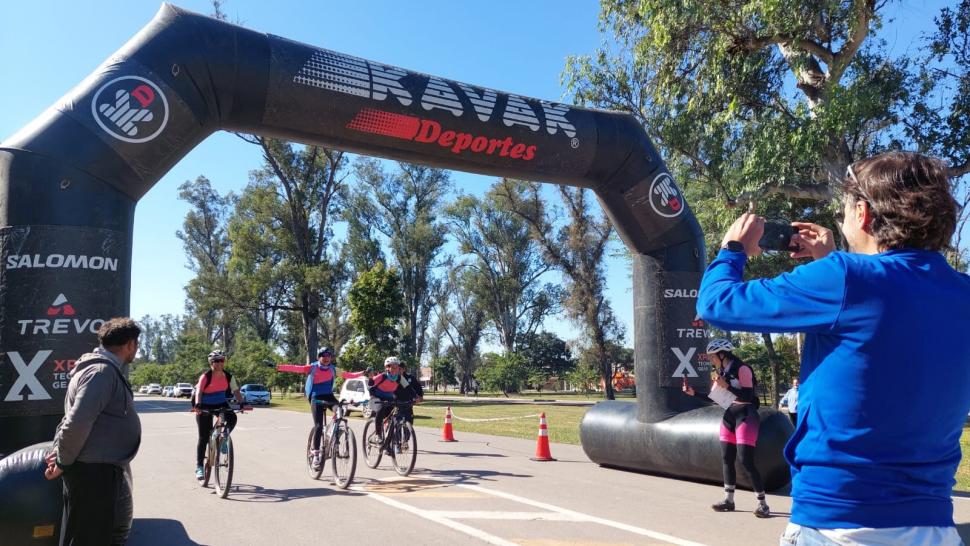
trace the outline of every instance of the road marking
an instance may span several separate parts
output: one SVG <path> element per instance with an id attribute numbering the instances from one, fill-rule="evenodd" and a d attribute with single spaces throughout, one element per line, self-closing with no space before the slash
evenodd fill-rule
<path id="1" fill-rule="evenodd" d="M 572 516 L 555 512 L 521 512 L 499 511 L 442 511 L 430 510 L 425 512 L 427 512 L 437 516 L 452 519 L 475 519 L 508 520 L 561 521 L 573 522 L 586 521 L 577 519 Z"/>
<path id="2" fill-rule="evenodd" d="M 383 479 L 379 479 L 365 485 L 350 488 L 363 493 L 385 504 L 411 512 L 421 517 L 459 531 L 489 543 L 503 546 L 524 544 L 521 540 L 510 541 L 453 520 L 458 519 L 518 520 L 554 521 L 594 523 L 679 546 L 706 546 L 703 544 L 683 539 L 659 532 L 567 509 L 516 495 L 474 485 L 425 477 L 403 478 L 394 477 Z M 485 495 L 497 497 L 542 509 L 545 512 L 473 511 L 437 511 L 417 508 L 374 492 L 382 486 L 374 483 L 403 486 L 407 487 L 412 479 L 420 489 L 427 491 L 428 483 L 439 483 L 441 487 L 454 486 Z"/>
<path id="3" fill-rule="evenodd" d="M 354 487 L 351 488 L 364 493 L 370 497 L 383 503 L 396 508 L 407 511 L 428 520 L 445 526 L 488 543 L 498 546 L 518 546 L 517 544 L 488 533 L 470 526 L 447 519 L 398 501 L 392 499 L 383 495 L 367 491 L 362 488 Z"/>
<path id="4" fill-rule="evenodd" d="M 703 544 L 683 539 L 662 533 L 611 520 L 577 512 L 515 495 L 474 485 L 460 483 L 456 486 L 499 497 L 573 517 L 577 521 L 591 522 L 651 538 L 668 542 L 680 546 L 704 546 Z"/>

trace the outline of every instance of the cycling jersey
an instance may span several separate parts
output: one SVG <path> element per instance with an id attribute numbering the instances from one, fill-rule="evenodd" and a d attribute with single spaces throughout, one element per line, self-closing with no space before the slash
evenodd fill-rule
<path id="1" fill-rule="evenodd" d="M 209 371 L 200 375 L 196 388 L 196 404 L 208 406 L 217 406 L 225 404 L 233 395 L 238 389 L 235 379 L 231 374 L 225 373 L 218 375 Z M 208 375 L 211 378 L 206 385 L 206 378 Z"/>
<path id="2" fill-rule="evenodd" d="M 312 398 L 318 395 L 325 395 L 333 393 L 334 380 L 337 375 L 345 379 L 361 377 L 365 372 L 351 372 L 339 371 L 333 364 L 325 366 L 315 363 L 305 365 L 281 364 L 277 366 L 277 371 L 284 372 L 299 373 L 308 375 L 305 387 L 305 394 L 308 398 Z"/>
<path id="3" fill-rule="evenodd" d="M 399 374 L 395 380 L 390 379 L 386 372 L 378 375 L 369 381 L 369 391 L 371 395 L 377 398 L 385 400 L 391 400 L 395 398 L 395 393 L 399 387 L 407 387 L 408 384 L 404 378 Z"/>

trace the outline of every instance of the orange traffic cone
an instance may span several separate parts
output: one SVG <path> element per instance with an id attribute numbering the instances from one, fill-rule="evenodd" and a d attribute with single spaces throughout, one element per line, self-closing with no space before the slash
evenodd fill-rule
<path id="1" fill-rule="evenodd" d="M 556 459 L 552 458 L 550 450 L 547 425 L 545 414 L 544 412 L 540 414 L 539 430 L 537 440 L 536 455 L 530 459 L 534 461 L 555 461 Z"/>
<path id="2" fill-rule="evenodd" d="M 449 405 L 446 410 L 445 418 L 441 441 L 446 442 L 454 442 L 458 441 L 454 438 L 453 432 L 452 421 L 452 413 Z"/>

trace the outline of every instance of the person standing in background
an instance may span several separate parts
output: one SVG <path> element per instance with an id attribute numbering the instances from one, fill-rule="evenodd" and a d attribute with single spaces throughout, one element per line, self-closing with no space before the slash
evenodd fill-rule
<path id="1" fill-rule="evenodd" d="M 798 387 L 799 383 L 798 377 L 792 380 L 792 386 L 783 397 L 780 402 L 780 407 L 787 407 L 790 420 L 792 421 L 793 425 L 797 426 Z"/>

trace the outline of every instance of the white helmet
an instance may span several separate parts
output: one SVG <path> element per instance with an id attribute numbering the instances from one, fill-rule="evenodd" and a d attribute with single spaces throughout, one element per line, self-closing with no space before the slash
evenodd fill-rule
<path id="1" fill-rule="evenodd" d="M 707 346 L 706 351 L 708 354 L 715 353 L 723 351 L 728 351 L 730 352 L 735 350 L 735 348 L 729 340 L 721 338 L 715 338 L 710 341 Z"/>
<path id="2" fill-rule="evenodd" d="M 386 366 L 390 364 L 399 365 L 401 363 L 397 356 L 390 356 L 385 359 L 384 364 Z"/>

